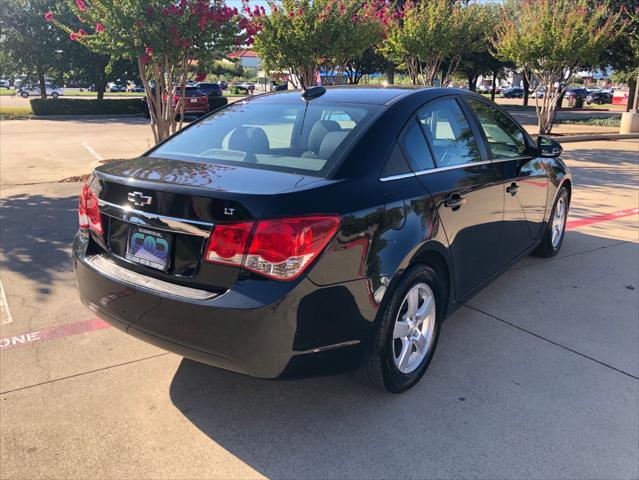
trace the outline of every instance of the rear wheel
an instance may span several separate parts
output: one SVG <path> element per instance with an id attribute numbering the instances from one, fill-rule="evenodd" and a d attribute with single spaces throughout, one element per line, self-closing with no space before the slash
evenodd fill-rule
<path id="1" fill-rule="evenodd" d="M 569 204 L 569 197 L 567 188 L 564 185 L 560 190 L 555 201 L 551 215 L 543 235 L 542 240 L 537 248 L 532 254 L 542 257 L 553 257 L 559 252 L 565 235 L 565 228 L 568 214 Z"/>
<path id="2" fill-rule="evenodd" d="M 415 385 L 424 374 L 433 356 L 438 339 L 443 310 L 443 294 L 445 290 L 439 282 L 435 271 L 427 265 L 416 265 L 407 270 L 393 292 L 391 298 L 381 310 L 375 337 L 362 371 L 363 377 L 374 386 L 392 393 L 401 393 Z"/>
<path id="3" fill-rule="evenodd" d="M 56 92 L 54 92 L 51 94 L 52 98 L 57 99 L 59 96 L 60 95 Z"/>
<path id="4" fill-rule="evenodd" d="M 28 98 L 29 96 L 28 92 L 23 92 L 25 91 L 21 92 L 21 94 L 20 94 L 22 98 Z"/>

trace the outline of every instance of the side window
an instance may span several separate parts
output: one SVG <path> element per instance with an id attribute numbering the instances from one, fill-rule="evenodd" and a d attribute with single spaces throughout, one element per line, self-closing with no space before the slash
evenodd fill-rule
<path id="1" fill-rule="evenodd" d="M 523 132 L 513 121 L 500 111 L 485 103 L 468 97 L 467 101 L 470 106 L 477 116 L 486 137 L 490 151 L 495 159 L 500 159 L 517 157 L 523 154 L 526 149 L 526 144 Z"/>
<path id="2" fill-rule="evenodd" d="M 421 129 L 413 117 L 404 129 L 400 136 L 399 141 L 409 163 L 415 172 L 426 170 L 434 168 L 434 163 L 429 149 Z"/>
<path id="3" fill-rule="evenodd" d="M 382 178 L 411 173 L 411 171 L 399 146 L 396 144 L 390 154 L 383 169 L 381 174 L 381 178 Z"/>
<path id="4" fill-rule="evenodd" d="M 418 112 L 418 117 L 433 148 L 436 162 L 438 167 L 452 166 L 481 161 L 481 155 L 469 124 L 460 106 L 455 99 L 445 99 L 429 103 Z"/>

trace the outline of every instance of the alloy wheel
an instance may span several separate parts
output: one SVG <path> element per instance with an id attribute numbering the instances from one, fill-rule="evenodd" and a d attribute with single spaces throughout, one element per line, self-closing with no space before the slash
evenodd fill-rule
<path id="1" fill-rule="evenodd" d="M 556 205 L 554 214 L 552 222 L 552 230 L 551 243 L 554 248 L 557 248 L 561 240 L 565 224 L 566 208 L 566 204 L 565 197 L 561 196 L 558 200 Z"/>
<path id="2" fill-rule="evenodd" d="M 404 297 L 395 321 L 393 332 L 393 357 L 395 365 L 399 371 L 405 374 L 411 373 L 419 367 L 431 348 L 434 337 L 436 318 L 436 305 L 434 293 L 427 283 L 420 283 L 413 286 Z"/>

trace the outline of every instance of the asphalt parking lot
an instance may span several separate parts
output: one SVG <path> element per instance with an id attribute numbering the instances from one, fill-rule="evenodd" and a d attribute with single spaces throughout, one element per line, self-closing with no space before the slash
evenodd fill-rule
<path id="1" fill-rule="evenodd" d="M 13 121 L 0 124 L 2 169 L 0 202 L 2 281 L 0 320 L 0 478 L 456 478 L 578 478 L 635 479 L 639 477 L 639 175 L 639 141 L 567 143 L 564 156 L 573 172 L 575 184 L 567 236 L 561 253 L 553 259 L 524 258 L 444 323 L 438 349 L 427 375 L 414 389 L 398 397 L 370 391 L 352 374 L 282 382 L 258 380 L 210 368 L 152 347 L 109 327 L 82 306 L 76 294 L 70 259 L 70 244 L 77 227 L 76 205 L 80 184 L 56 181 L 86 172 L 98 158 L 127 158 L 147 149 L 152 132 L 142 119 L 102 121 Z"/>

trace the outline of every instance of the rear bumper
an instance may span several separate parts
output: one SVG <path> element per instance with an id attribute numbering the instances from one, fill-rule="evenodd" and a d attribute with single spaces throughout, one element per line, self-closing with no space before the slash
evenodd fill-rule
<path id="1" fill-rule="evenodd" d="M 96 269 L 85 257 L 88 241 L 78 234 L 74 242 L 73 261 L 76 279 L 83 303 L 97 315 L 122 330 L 147 342 L 191 359 L 221 368 L 262 378 L 273 378 L 349 370 L 360 366 L 369 339 L 376 311 L 370 300 L 368 281 L 359 280 L 321 288 L 305 278 L 290 283 L 251 278 L 239 280 L 223 294 L 207 299 L 196 299 L 153 290 L 133 281 L 119 280 Z"/>

